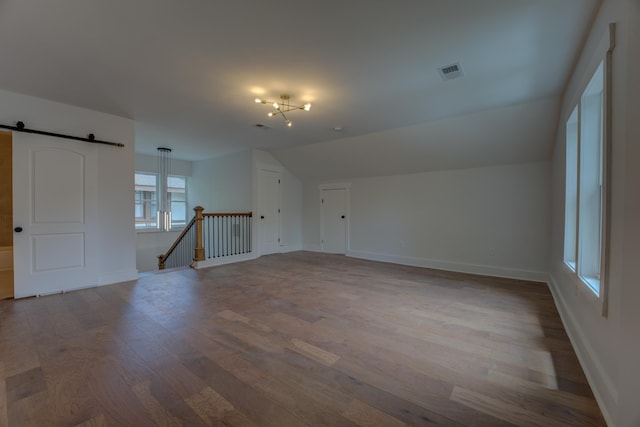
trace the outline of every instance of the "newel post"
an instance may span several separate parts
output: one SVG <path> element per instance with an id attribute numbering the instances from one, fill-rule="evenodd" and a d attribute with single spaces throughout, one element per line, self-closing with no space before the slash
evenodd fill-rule
<path id="1" fill-rule="evenodd" d="M 200 206 L 197 206 L 193 209 L 196 213 L 196 219 L 195 223 L 196 227 L 196 246 L 194 252 L 194 261 L 204 261 L 205 257 L 204 255 L 203 238 L 203 212 L 204 208 Z"/>

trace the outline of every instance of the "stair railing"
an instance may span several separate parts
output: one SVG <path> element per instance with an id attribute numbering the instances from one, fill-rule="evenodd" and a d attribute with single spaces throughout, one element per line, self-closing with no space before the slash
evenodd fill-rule
<path id="1" fill-rule="evenodd" d="M 159 269 L 191 266 L 196 262 L 214 258 L 230 257 L 250 253 L 252 249 L 251 232 L 252 212 L 230 213 L 204 213 L 204 208 L 198 206 L 194 208 L 195 215 L 187 225 L 166 253 L 158 256 L 158 265 Z"/>

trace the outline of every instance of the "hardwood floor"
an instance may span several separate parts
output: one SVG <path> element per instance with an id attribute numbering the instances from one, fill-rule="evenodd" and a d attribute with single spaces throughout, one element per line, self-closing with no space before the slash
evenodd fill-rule
<path id="1" fill-rule="evenodd" d="M 61 295 L 15 301 L 0 301 L 0 426 L 394 426 L 413 425 L 462 426 L 601 426 L 605 424 L 556 311 L 550 292 L 544 284 L 466 275 L 365 261 L 334 255 L 296 252 L 198 271 L 189 269 L 145 276 L 138 281 L 78 291 Z"/>

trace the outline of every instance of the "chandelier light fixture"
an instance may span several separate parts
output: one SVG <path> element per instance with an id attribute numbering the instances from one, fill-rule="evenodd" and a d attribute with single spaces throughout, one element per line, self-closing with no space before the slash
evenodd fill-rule
<path id="1" fill-rule="evenodd" d="M 170 202 L 168 199 L 168 178 L 171 173 L 171 149 L 164 147 L 157 147 L 157 168 L 158 176 L 156 201 L 157 199 L 157 220 L 156 225 L 157 229 L 164 231 L 170 231 L 171 225 L 171 217 Z"/>
<path id="2" fill-rule="evenodd" d="M 290 121 L 285 113 L 297 110 L 309 111 L 311 107 L 310 102 L 300 106 L 292 105 L 290 103 L 290 97 L 286 94 L 281 94 L 280 97 L 280 102 L 276 102 L 268 101 L 264 99 L 260 98 L 255 98 L 255 103 L 262 104 L 268 104 L 272 106 L 275 110 L 268 113 L 268 117 L 274 117 L 280 115 L 283 117 L 287 126 L 290 127 L 292 126 L 292 122 Z"/>

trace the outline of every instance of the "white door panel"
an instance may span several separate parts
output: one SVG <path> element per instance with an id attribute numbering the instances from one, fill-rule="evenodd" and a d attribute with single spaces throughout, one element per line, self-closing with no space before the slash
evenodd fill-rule
<path id="1" fill-rule="evenodd" d="M 32 271 L 37 273 L 72 268 L 83 268 L 85 265 L 84 233 L 66 233 L 49 235 L 45 234 L 37 235 L 32 235 L 32 256 L 33 260 Z"/>
<path id="2" fill-rule="evenodd" d="M 258 169 L 258 190 L 257 199 L 258 213 L 257 217 L 258 237 L 258 255 L 263 255 L 280 252 L 280 182 L 281 176 L 280 172 L 264 169 Z"/>
<path id="3" fill-rule="evenodd" d="M 32 224 L 74 223 L 79 224 L 84 223 L 84 177 L 85 157 L 79 153 L 60 150 L 37 149 L 32 152 L 33 175 L 32 188 L 33 195 Z"/>
<path id="4" fill-rule="evenodd" d="M 14 134 L 13 139 L 14 164 L 13 171 L 14 226 L 21 227 L 22 231 L 14 235 L 15 298 L 53 293 L 97 284 L 98 255 L 95 251 L 95 231 L 97 220 L 97 148 L 91 144 L 69 141 L 36 135 Z"/>
<path id="5" fill-rule="evenodd" d="M 322 233 L 321 240 L 322 250 L 325 252 L 342 254 L 346 254 L 346 210 L 346 189 L 324 189 L 321 194 L 321 214 L 322 222 L 321 227 Z"/>

